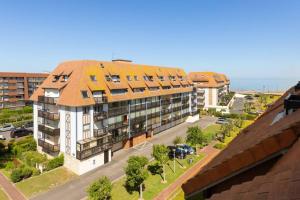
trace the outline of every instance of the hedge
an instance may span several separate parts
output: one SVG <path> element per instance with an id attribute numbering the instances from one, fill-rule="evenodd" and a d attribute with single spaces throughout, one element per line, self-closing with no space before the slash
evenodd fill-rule
<path id="1" fill-rule="evenodd" d="M 44 170 L 49 171 L 58 167 L 63 166 L 64 162 L 64 155 L 62 154 L 48 161 L 48 163 L 46 165 L 46 169 Z"/>
<path id="2" fill-rule="evenodd" d="M 10 177 L 11 177 L 12 182 L 16 183 L 17 182 L 22 181 L 20 180 L 25 179 L 31 177 L 33 173 L 33 169 L 29 167 L 23 166 L 19 167 L 21 168 L 17 168 L 13 170 Z"/>

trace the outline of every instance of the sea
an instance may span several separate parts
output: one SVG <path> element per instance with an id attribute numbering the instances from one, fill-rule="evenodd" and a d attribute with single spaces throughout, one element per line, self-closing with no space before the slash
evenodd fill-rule
<path id="1" fill-rule="evenodd" d="M 300 75 L 299 78 L 291 78 L 287 79 L 277 78 L 232 78 L 230 79 L 231 83 L 230 84 L 231 90 L 236 91 L 249 91 L 251 90 L 259 92 L 283 92 L 295 85 L 300 81 Z"/>

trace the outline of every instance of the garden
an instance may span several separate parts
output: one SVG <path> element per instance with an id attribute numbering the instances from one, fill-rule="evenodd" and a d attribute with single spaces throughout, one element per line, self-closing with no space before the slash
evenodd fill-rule
<path id="1" fill-rule="evenodd" d="M 4 125 L 5 124 L 13 124 L 14 127 L 20 127 L 26 124 L 27 123 L 32 122 L 33 109 L 29 106 L 25 106 L 25 107 L 18 109 L 15 110 L 11 109 L 2 109 L 0 112 L 0 126 Z"/>

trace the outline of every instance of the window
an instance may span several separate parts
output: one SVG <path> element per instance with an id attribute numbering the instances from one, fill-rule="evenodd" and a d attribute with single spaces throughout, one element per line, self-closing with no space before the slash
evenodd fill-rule
<path id="1" fill-rule="evenodd" d="M 58 81 L 60 76 L 56 75 L 54 75 L 54 77 L 53 82 L 54 82 Z"/>
<path id="2" fill-rule="evenodd" d="M 69 77 L 68 75 L 63 75 L 63 81 L 67 81 Z"/>
<path id="3" fill-rule="evenodd" d="M 96 81 L 96 76 L 95 75 L 91 75 L 90 78 L 92 81 Z"/>
<path id="4" fill-rule="evenodd" d="M 164 81 L 164 76 L 158 76 L 158 77 L 160 81 Z"/>
<path id="5" fill-rule="evenodd" d="M 87 106 L 85 107 L 83 107 L 83 114 L 89 114 L 89 107 Z"/>
<path id="6" fill-rule="evenodd" d="M 134 80 L 137 81 L 138 81 L 138 77 L 136 76 L 134 76 Z"/>
<path id="7" fill-rule="evenodd" d="M 144 80 L 147 81 L 153 81 L 153 76 L 144 76 Z"/>
<path id="8" fill-rule="evenodd" d="M 111 81 L 111 77 L 109 75 L 105 75 L 106 82 L 107 81 Z"/>
<path id="9" fill-rule="evenodd" d="M 111 78 L 112 81 L 115 82 L 120 82 L 120 76 L 118 75 L 112 75 Z"/>
<path id="10" fill-rule="evenodd" d="M 128 81 L 131 81 L 131 77 L 132 76 L 128 75 L 126 76 Z"/>
<path id="11" fill-rule="evenodd" d="M 87 91 L 81 91 L 82 97 L 85 98 L 89 98 L 88 93 Z"/>

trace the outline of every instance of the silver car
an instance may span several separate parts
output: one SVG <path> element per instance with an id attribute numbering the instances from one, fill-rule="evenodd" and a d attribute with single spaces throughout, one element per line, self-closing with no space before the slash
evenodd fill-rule
<path id="1" fill-rule="evenodd" d="M 3 126 L 0 128 L 0 130 L 1 132 L 10 131 L 15 128 L 14 127 L 12 124 L 7 124 Z"/>

